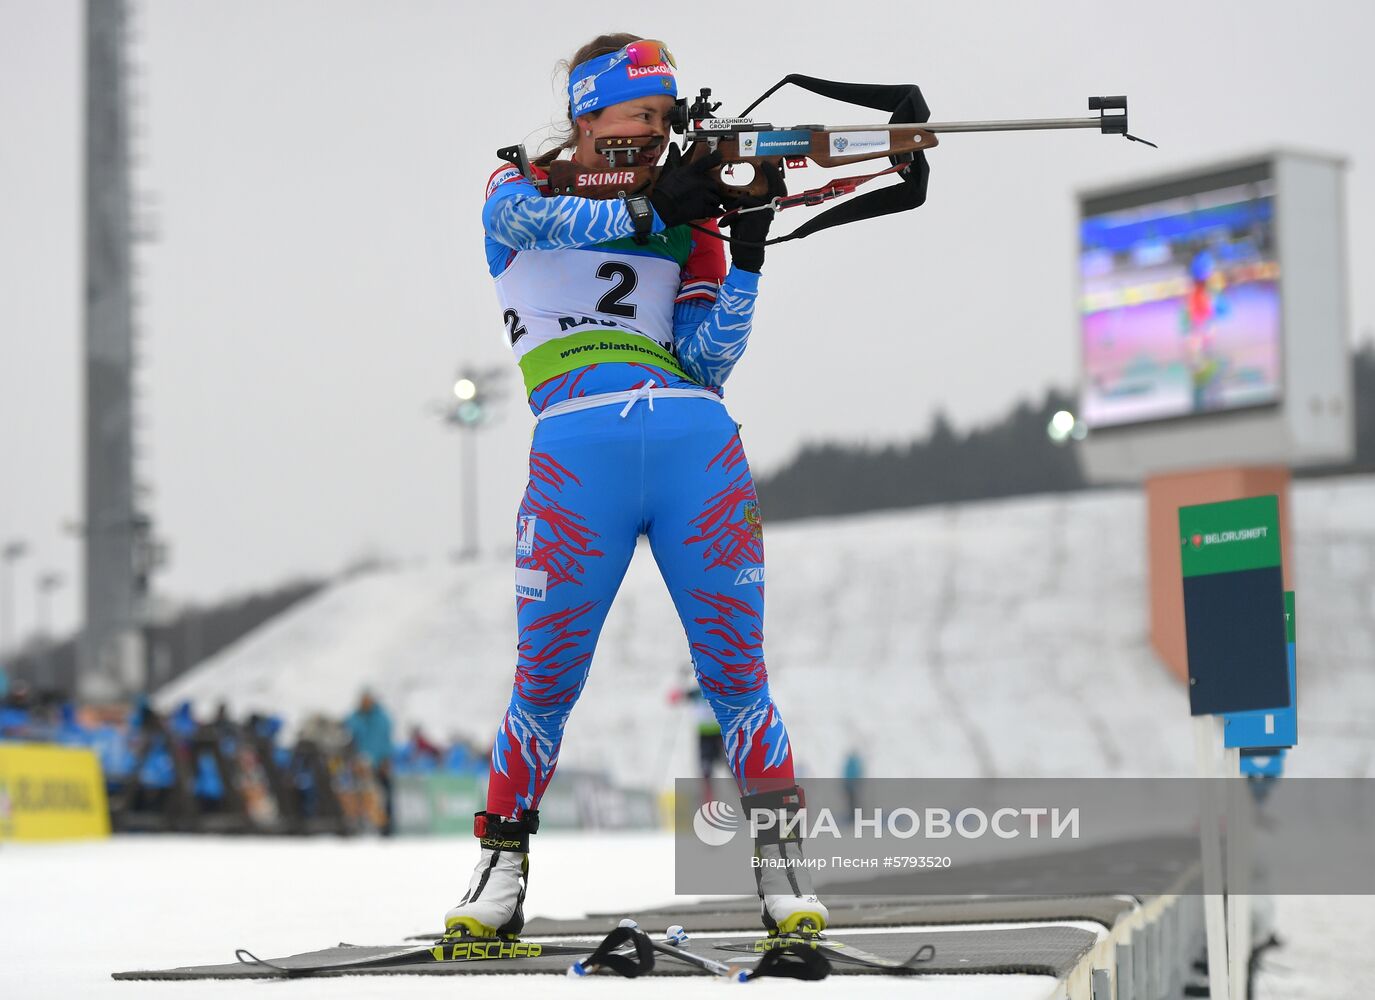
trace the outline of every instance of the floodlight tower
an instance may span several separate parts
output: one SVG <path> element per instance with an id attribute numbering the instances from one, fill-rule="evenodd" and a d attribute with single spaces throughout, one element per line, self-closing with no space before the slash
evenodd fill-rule
<path id="1" fill-rule="evenodd" d="M 144 689 L 146 675 L 140 625 L 147 578 L 147 549 L 153 544 L 149 520 L 139 507 L 135 475 L 135 392 L 134 242 L 141 234 L 135 224 L 131 193 L 130 9 L 125 0 L 85 0 L 85 229 L 84 334 L 85 398 L 84 433 L 84 619 L 76 688 L 81 701 L 116 702 Z"/>

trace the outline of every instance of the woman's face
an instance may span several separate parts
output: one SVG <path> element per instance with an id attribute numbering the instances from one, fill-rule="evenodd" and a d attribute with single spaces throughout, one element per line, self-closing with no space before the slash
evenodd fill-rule
<path id="1" fill-rule="evenodd" d="M 605 159 L 595 151 L 594 143 L 597 139 L 654 135 L 660 138 L 659 144 L 645 148 L 636 162 L 642 166 L 656 163 L 663 151 L 664 141 L 670 133 L 669 117 L 675 103 L 674 99 L 666 95 L 652 95 L 605 107 L 597 117 L 582 116 L 577 119 L 578 143 L 574 159 L 585 167 L 594 168 L 604 165 Z"/>

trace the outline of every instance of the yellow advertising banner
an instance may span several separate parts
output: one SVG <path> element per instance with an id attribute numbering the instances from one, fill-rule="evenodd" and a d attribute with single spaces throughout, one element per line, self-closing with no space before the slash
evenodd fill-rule
<path id="1" fill-rule="evenodd" d="M 52 840 L 109 836 L 110 824 L 103 777 L 97 756 L 89 750 L 42 744 L 7 744 L 0 744 L 0 840 Z"/>

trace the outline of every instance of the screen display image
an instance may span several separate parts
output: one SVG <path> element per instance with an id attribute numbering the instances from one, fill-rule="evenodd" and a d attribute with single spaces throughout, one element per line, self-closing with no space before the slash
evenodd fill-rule
<path id="1" fill-rule="evenodd" d="M 1191 193 L 1177 184 L 1146 203 L 1113 206 L 1104 199 L 1086 201 L 1080 225 L 1081 315 L 1083 379 L 1082 416 L 1090 429 L 1137 423 L 1278 403 L 1281 390 L 1280 280 L 1274 228 L 1275 186 L 1269 176 L 1256 176 L 1239 183 L 1235 176 L 1219 186 L 1196 185 Z"/>

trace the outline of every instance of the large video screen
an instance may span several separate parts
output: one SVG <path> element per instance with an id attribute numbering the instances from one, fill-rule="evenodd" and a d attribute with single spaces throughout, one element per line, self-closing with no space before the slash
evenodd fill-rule
<path id="1" fill-rule="evenodd" d="M 1083 370 L 1081 416 L 1092 429 L 1274 404 L 1280 401 L 1282 356 L 1279 269 L 1274 228 L 1275 187 L 1268 163 L 1083 201 L 1080 228 L 1081 327 Z"/>

